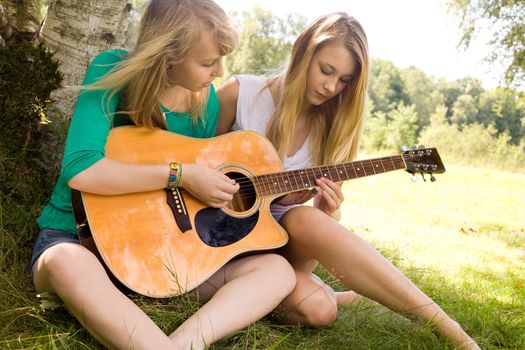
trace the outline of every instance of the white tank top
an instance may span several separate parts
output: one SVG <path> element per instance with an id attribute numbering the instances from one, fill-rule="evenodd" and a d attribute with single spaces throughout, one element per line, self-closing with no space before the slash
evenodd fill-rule
<path id="1" fill-rule="evenodd" d="M 266 134 L 266 129 L 275 108 L 275 104 L 269 89 L 266 87 L 268 82 L 267 77 L 250 75 L 236 75 L 235 77 L 239 83 L 236 118 L 231 130 L 252 130 L 264 135 Z M 292 156 L 286 156 L 283 162 L 283 166 L 285 170 L 292 170 L 311 167 L 313 163 L 311 159 L 309 146 L 310 142 L 308 137 L 299 150 L 295 152 Z M 298 205 L 286 206 L 275 204 L 271 204 L 271 210 L 272 214 L 277 221 L 289 210 Z"/>

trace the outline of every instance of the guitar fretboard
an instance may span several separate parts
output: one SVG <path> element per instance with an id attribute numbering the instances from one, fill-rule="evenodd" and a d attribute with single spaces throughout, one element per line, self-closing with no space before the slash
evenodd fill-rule
<path id="1" fill-rule="evenodd" d="M 360 161 L 349 162 L 335 165 L 320 166 L 304 169 L 300 169 L 282 172 L 259 175 L 253 177 L 253 181 L 257 192 L 259 196 L 263 196 L 278 195 L 310 188 L 317 186 L 315 180 L 323 177 L 327 178 L 336 183 L 348 180 L 387 172 L 406 168 L 405 162 L 400 154 L 395 156 L 378 158 Z"/>

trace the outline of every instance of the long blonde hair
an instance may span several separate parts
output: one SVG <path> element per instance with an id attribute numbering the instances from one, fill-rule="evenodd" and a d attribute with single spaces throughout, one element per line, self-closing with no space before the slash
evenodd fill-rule
<path id="1" fill-rule="evenodd" d="M 113 96 L 119 91 L 123 94 L 123 111 L 118 112 L 127 114 L 136 125 L 151 127 L 166 128 L 166 122 L 164 118 L 159 100 L 161 92 L 170 86 L 167 73 L 169 65 L 180 63 L 186 58 L 189 50 L 199 39 L 202 28 L 213 30 L 221 55 L 225 55 L 234 50 L 238 43 L 238 37 L 230 19 L 227 15 L 217 4 L 210 0 L 151 0 L 146 2 L 139 28 L 139 32 L 135 48 L 132 52 L 103 78 L 87 87 L 89 89 L 107 89 L 111 91 L 106 97 L 107 106 Z M 190 112 L 195 124 L 202 117 L 209 94 L 209 88 L 200 92 L 188 92 Z"/>
<path id="2" fill-rule="evenodd" d="M 357 63 L 356 71 L 351 80 L 339 94 L 318 106 L 312 106 L 311 149 L 314 163 L 318 165 L 339 163 L 355 159 L 363 130 L 366 112 L 369 66 L 369 60 L 367 39 L 363 29 L 357 20 L 342 12 L 336 12 L 321 17 L 309 26 L 295 41 L 285 74 L 281 74 L 272 84 L 279 84 L 280 98 L 269 124 L 266 134 L 275 147 L 280 157 L 284 159 L 291 140 L 295 124 L 302 107 L 308 71 L 313 55 L 326 44 L 332 42 L 341 42 L 351 52 Z"/>

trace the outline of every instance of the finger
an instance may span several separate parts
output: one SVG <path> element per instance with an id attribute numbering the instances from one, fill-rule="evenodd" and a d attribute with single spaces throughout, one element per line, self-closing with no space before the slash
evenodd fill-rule
<path id="1" fill-rule="evenodd" d="M 233 194 L 228 192 L 220 191 L 218 192 L 216 192 L 213 198 L 214 201 L 219 203 L 219 204 L 223 202 L 231 202 L 233 199 Z"/>
<path id="2" fill-rule="evenodd" d="M 228 177 L 228 176 L 217 171 L 216 170 L 216 175 L 224 181 L 231 184 L 235 184 L 236 182 L 236 180 Z"/>
<path id="3" fill-rule="evenodd" d="M 321 188 L 323 192 L 328 193 L 334 202 L 339 202 L 340 199 L 336 193 L 337 192 L 321 179 L 318 179 L 317 182 Z"/>
<path id="4" fill-rule="evenodd" d="M 323 181 L 329 188 L 333 189 L 332 190 L 335 194 L 340 202 L 342 202 L 344 201 L 344 197 L 341 186 L 338 184 L 328 179 L 324 178 L 323 177 Z"/>
<path id="5" fill-rule="evenodd" d="M 331 213 L 335 211 L 335 210 L 339 208 L 339 202 L 334 200 L 334 198 L 330 196 L 327 192 L 323 191 L 321 194 L 321 195 L 325 201 L 327 212 Z"/>
<path id="6" fill-rule="evenodd" d="M 228 193 L 229 194 L 233 194 L 237 192 L 240 188 L 240 185 L 237 183 L 233 183 L 233 184 L 229 181 L 224 181 L 219 184 L 218 189 L 222 192 Z"/>
<path id="7" fill-rule="evenodd" d="M 327 178 L 323 177 L 319 179 L 317 180 L 319 180 L 324 184 L 326 185 L 335 191 L 338 189 L 340 189 L 339 185 L 336 183 Z"/>
<path id="8" fill-rule="evenodd" d="M 340 202 L 343 202 L 344 200 L 344 194 L 343 194 L 341 186 L 340 186 L 337 184 L 333 183 L 334 186 L 332 188 L 334 192 L 337 196 Z"/>

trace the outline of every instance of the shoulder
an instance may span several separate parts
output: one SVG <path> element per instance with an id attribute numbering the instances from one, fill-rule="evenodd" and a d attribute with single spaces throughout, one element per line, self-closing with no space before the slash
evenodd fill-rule
<path id="1" fill-rule="evenodd" d="M 233 76 L 238 82 L 240 86 L 244 89 L 259 89 L 265 87 L 268 83 L 268 77 L 264 76 L 253 75 L 245 74 L 240 75 Z"/>
<path id="2" fill-rule="evenodd" d="M 239 82 L 235 76 L 229 79 L 222 84 L 217 90 L 218 99 L 219 99 L 221 106 L 226 103 L 236 103 L 238 97 L 239 89 Z"/>
<path id="3" fill-rule="evenodd" d="M 127 58 L 129 54 L 127 50 L 123 49 L 115 49 L 111 50 L 104 51 L 95 56 L 95 57 L 92 62 L 91 65 L 95 65 L 114 64 L 120 62 L 126 58 Z"/>
<path id="4" fill-rule="evenodd" d="M 107 74 L 128 56 L 128 51 L 121 49 L 117 49 L 115 50 L 110 50 L 99 53 L 92 61 L 87 70 L 83 84 L 83 85 L 87 85 L 96 81 Z"/>

